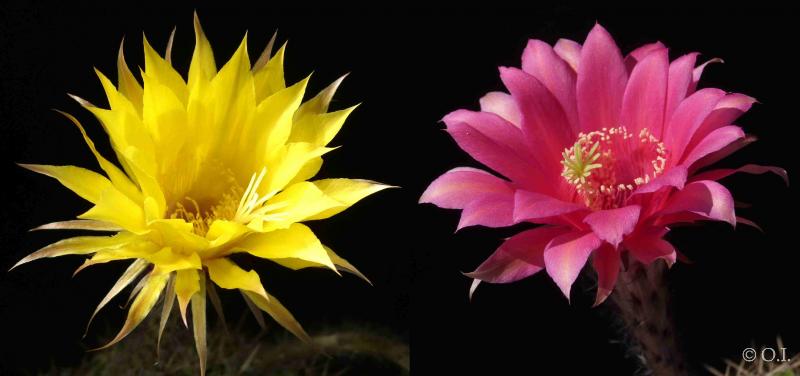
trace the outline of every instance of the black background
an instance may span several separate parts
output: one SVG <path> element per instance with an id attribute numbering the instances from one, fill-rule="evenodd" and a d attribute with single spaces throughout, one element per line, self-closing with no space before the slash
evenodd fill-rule
<path id="1" fill-rule="evenodd" d="M 333 143 L 343 147 L 328 155 L 320 177 L 360 177 L 403 187 L 374 195 L 343 214 L 313 225 L 320 239 L 359 267 L 376 284 L 373 288 L 352 277 L 339 278 L 326 271 L 291 272 L 255 261 L 264 283 L 310 330 L 339 322 L 370 322 L 410 341 L 413 374 L 433 374 L 440 370 L 456 374 L 632 374 L 636 361 L 627 358 L 604 307 L 590 309 L 594 291 L 587 277 L 578 281 L 571 306 L 544 273 L 511 285 L 481 285 L 472 303 L 467 300 L 468 279 L 459 273 L 475 268 L 504 238 L 522 229 L 468 228 L 454 234 L 459 213 L 416 204 L 427 183 L 451 167 L 479 165 L 456 147 L 438 120 L 457 108 L 477 108 L 477 101 L 485 92 L 502 89 L 496 66 L 519 66 L 519 57 L 529 37 L 553 43 L 562 36 L 581 42 L 597 20 L 609 30 L 625 53 L 641 44 L 660 40 L 669 46 L 672 58 L 694 50 L 726 61 L 709 67 L 701 84 L 749 94 L 761 102 L 737 123 L 761 140 L 721 163 L 729 167 L 751 162 L 784 166 L 792 173 L 797 162 L 797 11 L 785 9 L 694 8 L 632 8 L 602 9 L 570 7 L 515 9 L 345 9 L 329 8 L 287 9 L 251 4 L 222 8 L 201 5 L 144 7 L 131 3 L 125 7 L 42 3 L 31 5 L 5 5 L 0 14 L 0 137 L 3 192 L 0 211 L 0 374 L 24 374 L 79 363 L 86 347 L 99 344 L 95 333 L 121 326 L 125 312 L 111 305 L 102 312 L 87 340 L 80 340 L 86 320 L 124 265 L 98 266 L 70 278 L 81 257 L 43 260 L 6 272 L 19 258 L 67 234 L 25 232 L 39 224 L 75 217 L 89 205 L 50 179 L 22 170 L 13 162 L 73 164 L 97 169 L 75 127 L 48 109 L 57 108 L 76 114 L 108 157 L 111 148 L 95 119 L 64 94 L 69 91 L 99 104 L 105 101 L 91 66 L 114 77 L 118 43 L 124 35 L 129 65 L 142 65 L 141 32 L 162 52 L 173 26 L 178 25 L 173 58 L 180 72 L 186 72 L 193 45 L 192 10 L 197 9 L 220 64 L 230 56 L 248 29 L 251 58 L 256 56 L 277 27 L 280 41 L 290 40 L 286 60 L 287 82 L 295 82 L 313 70 L 310 92 L 316 92 L 345 72 L 351 72 L 334 100 L 335 109 L 362 102 Z M 739 361 L 743 349 L 752 343 L 771 345 L 780 334 L 791 354 L 800 351 L 800 322 L 797 307 L 799 258 L 796 247 L 796 187 L 786 188 L 776 176 L 738 176 L 725 180 L 737 199 L 755 205 L 738 213 L 760 223 L 767 233 L 715 224 L 674 230 L 669 239 L 695 263 L 678 265 L 670 271 L 677 321 L 691 362 L 719 366 L 723 357 Z M 222 294 L 227 307 L 240 312 L 243 306 L 233 294 Z"/>

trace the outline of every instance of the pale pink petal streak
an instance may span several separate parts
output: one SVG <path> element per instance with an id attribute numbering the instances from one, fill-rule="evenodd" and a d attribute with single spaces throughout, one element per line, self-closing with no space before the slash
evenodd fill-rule
<path id="1" fill-rule="evenodd" d="M 509 93 L 498 92 L 489 92 L 479 100 L 481 111 L 486 112 L 493 113 L 503 118 L 514 125 L 519 128 L 521 125 L 521 115 L 514 100 Z"/>
<path id="2" fill-rule="evenodd" d="M 657 42 L 646 44 L 639 47 L 634 50 L 627 55 L 624 60 L 624 63 L 628 72 L 630 73 L 638 63 L 642 62 L 650 53 L 657 51 L 662 50 L 666 53 L 666 46 L 661 43 L 657 41 Z"/>
<path id="3" fill-rule="evenodd" d="M 556 54 L 558 54 L 573 70 L 577 72 L 581 54 L 582 46 L 578 43 L 574 41 L 567 39 L 562 38 L 557 41 L 553 48 Z"/>
<path id="4" fill-rule="evenodd" d="M 588 259 L 591 253 L 601 245 L 602 241 L 592 232 L 571 232 L 554 238 L 546 247 L 544 253 L 544 260 L 547 272 L 555 282 L 569 301 L 571 287 Z"/>

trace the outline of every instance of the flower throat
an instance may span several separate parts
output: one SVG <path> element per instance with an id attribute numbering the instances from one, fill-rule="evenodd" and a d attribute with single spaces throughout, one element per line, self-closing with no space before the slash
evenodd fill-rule
<path id="1" fill-rule="evenodd" d="M 636 135 L 631 133 L 623 126 L 612 128 L 606 128 L 588 133 L 580 133 L 573 146 L 564 150 L 561 163 L 563 166 L 562 175 L 569 184 L 575 187 L 576 193 L 590 209 L 597 210 L 621 207 L 636 187 L 647 183 L 658 176 L 663 172 L 667 158 L 667 152 L 663 143 L 659 140 L 645 127 Z"/>

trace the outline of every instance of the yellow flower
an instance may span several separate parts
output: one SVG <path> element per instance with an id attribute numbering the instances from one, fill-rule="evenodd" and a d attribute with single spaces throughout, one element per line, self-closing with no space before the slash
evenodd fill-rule
<path id="1" fill-rule="evenodd" d="M 205 368 L 205 308 L 207 279 L 223 289 L 238 289 L 255 313 L 260 308 L 297 336 L 307 341 L 308 335 L 278 300 L 266 292 L 257 273 L 240 268 L 227 257 L 240 251 L 271 260 L 289 268 L 326 267 L 336 272 L 345 270 L 364 278 L 353 266 L 322 244 L 302 222 L 327 218 L 341 212 L 359 200 L 388 186 L 365 180 L 331 179 L 308 181 L 321 169 L 322 155 L 333 149 L 327 146 L 354 107 L 328 113 L 328 105 L 341 79 L 302 104 L 308 78 L 286 88 L 283 73 L 284 47 L 270 57 L 274 37 L 252 68 L 245 38 L 230 60 L 218 72 L 211 48 L 195 15 L 195 45 L 187 81 L 170 65 L 171 37 L 164 59 L 144 40 L 145 67 L 141 85 L 126 65 L 121 47 L 118 58 L 118 86 L 97 70 L 111 109 L 103 109 L 75 96 L 80 104 L 100 119 L 122 168 L 100 155 L 76 118 L 64 113 L 79 129 L 105 175 L 75 166 L 23 165 L 27 169 L 50 176 L 95 206 L 74 220 L 47 224 L 38 229 L 66 229 L 114 232 L 114 236 L 79 236 L 56 242 L 22 259 L 15 267 L 36 259 L 66 255 L 92 255 L 80 268 L 116 260 L 134 260 L 96 309 L 95 314 L 125 287 L 138 280 L 126 321 L 118 335 L 105 348 L 121 340 L 141 322 L 164 293 L 160 335 L 176 298 L 185 325 L 186 311 L 191 302 L 193 326 L 202 374 Z M 216 296 L 208 290 L 213 304 Z"/>

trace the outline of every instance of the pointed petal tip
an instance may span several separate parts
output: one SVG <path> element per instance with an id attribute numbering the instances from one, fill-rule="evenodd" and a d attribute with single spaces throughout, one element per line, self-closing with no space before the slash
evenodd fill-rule
<path id="1" fill-rule="evenodd" d="M 85 108 L 92 108 L 96 107 L 90 102 L 76 95 L 69 93 L 67 93 L 68 96 L 75 101 L 80 105 Z M 98 72 L 100 71 L 95 71 Z"/>
<path id="2" fill-rule="evenodd" d="M 594 303 L 591 308 L 594 308 L 598 306 L 604 302 L 610 295 L 612 292 L 612 290 L 606 289 L 598 286 L 596 298 Z"/>
<path id="3" fill-rule="evenodd" d="M 469 300 L 471 303 L 475 292 L 477 288 L 481 282 L 481 280 L 477 279 L 473 279 L 469 289 Z M 462 272 L 462 274 L 467 274 Z"/>

